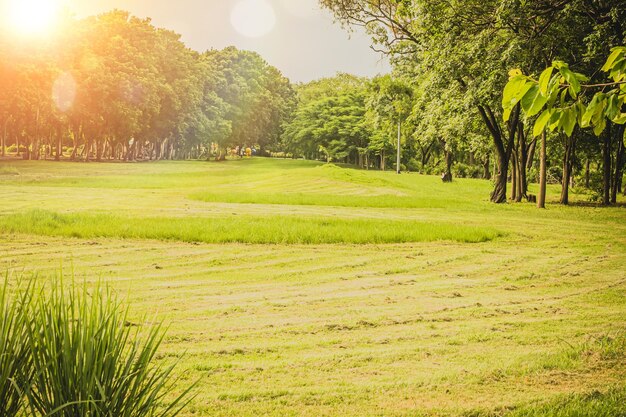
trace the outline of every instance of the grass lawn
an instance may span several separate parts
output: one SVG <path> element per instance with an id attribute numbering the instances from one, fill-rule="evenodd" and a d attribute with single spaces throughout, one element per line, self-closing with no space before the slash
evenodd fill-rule
<path id="1" fill-rule="evenodd" d="M 490 182 L 460 179 L 445 185 L 436 177 L 353 170 L 311 162 L 255 159 L 223 163 L 189 162 L 114 164 L 0 161 L 0 271 L 8 270 L 13 277 L 35 273 L 43 280 L 63 269 L 91 282 L 103 278 L 128 299 L 135 318 L 156 314 L 170 325 L 159 359 L 167 363 L 180 358 L 181 386 L 198 379 L 197 396 L 183 415 L 190 416 L 569 416 L 624 416 L 626 400 L 626 208 L 599 208 L 585 204 L 568 207 L 557 206 L 559 187 L 550 187 L 546 211 L 525 203 L 496 206 L 488 202 Z M 586 196 L 573 194 L 574 202 L 585 203 Z"/>

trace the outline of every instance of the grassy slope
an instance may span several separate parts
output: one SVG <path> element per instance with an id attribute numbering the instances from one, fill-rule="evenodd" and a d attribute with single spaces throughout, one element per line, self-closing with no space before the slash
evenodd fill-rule
<path id="1" fill-rule="evenodd" d="M 200 394 L 189 411 L 201 415 L 247 416 L 264 415 L 344 415 L 349 416 L 500 415 L 515 407 L 514 416 L 544 415 L 549 408 L 557 415 L 594 415 L 604 408 L 611 416 L 624 400 L 626 308 L 626 212 L 623 208 L 563 207 L 553 205 L 541 212 L 526 204 L 495 206 L 487 202 L 490 183 L 463 179 L 446 186 L 434 177 L 358 171 L 320 166 L 310 162 L 254 160 L 221 164 L 194 163 L 118 164 L 14 163 L 0 167 L 0 268 L 47 273 L 72 263 L 77 276 L 103 276 L 131 298 L 137 314 L 156 310 L 172 324 L 162 355 L 168 361 L 187 351 L 182 364 L 186 381 L 201 377 Z M 220 219 L 223 235 L 240 233 L 246 223 L 266 219 L 280 232 L 285 222 L 302 231 L 303 219 L 345 223 L 360 221 L 360 230 L 372 223 L 389 220 L 409 226 L 413 222 L 466 226 L 499 230 L 506 235 L 483 243 L 447 241 L 382 244 L 211 244 L 184 242 L 180 235 L 181 220 L 202 227 L 203 218 Z M 71 222 L 79 220 L 85 231 L 105 218 L 118 228 L 121 221 L 153 226 L 152 219 L 166 219 L 173 223 L 156 229 L 170 231 L 170 241 L 129 239 L 119 229 L 81 238 L 54 236 L 29 224 L 37 213 Z M 555 201 L 558 189 L 550 188 L 550 200 Z M 8 228 L 30 232 L 9 235 Z"/>

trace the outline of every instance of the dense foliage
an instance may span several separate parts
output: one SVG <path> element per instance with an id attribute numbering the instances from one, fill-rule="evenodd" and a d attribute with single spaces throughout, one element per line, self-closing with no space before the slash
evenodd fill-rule
<path id="1" fill-rule="evenodd" d="M 592 74 L 590 83 L 599 84 L 603 75 L 599 70 L 613 47 L 623 45 L 626 40 L 626 3 L 620 0 L 534 0 L 521 2 L 516 0 L 455 0 L 449 1 L 408 0 L 321 0 L 322 4 L 334 13 L 337 19 L 348 27 L 363 26 L 372 36 L 375 46 L 390 56 L 395 64 L 396 73 L 412 80 L 420 94 L 420 107 L 415 109 L 418 125 L 426 126 L 445 143 L 444 147 L 455 156 L 467 148 L 472 150 L 487 167 L 489 154 L 493 153 L 497 162 L 494 189 L 490 199 L 495 202 L 507 201 L 507 181 L 511 178 L 513 199 L 519 201 L 527 195 L 529 173 L 536 171 L 537 141 L 530 135 L 529 128 L 534 122 L 520 114 L 520 106 L 514 106 L 505 120 L 501 104 L 503 91 L 510 70 L 519 68 L 526 74 L 538 74 L 554 61 L 570 62 L 573 72 Z M 609 121 L 606 143 L 590 139 L 588 130 L 579 129 L 571 139 L 556 133 L 548 136 L 546 162 L 548 172 L 563 183 L 562 203 L 568 203 L 567 192 L 570 180 L 577 174 L 585 176 L 585 185 L 592 186 L 593 169 L 611 172 L 612 179 L 597 187 L 606 193 L 607 183 L 619 184 L 623 162 L 623 135 L 620 129 L 609 127 L 615 122 Z M 485 141 L 489 136 L 492 142 L 487 148 Z"/>
<path id="2" fill-rule="evenodd" d="M 167 30 L 155 28 L 148 19 L 142 20 L 121 11 L 114 12 L 77 21 L 70 18 L 47 43 L 35 45 L 9 41 L 9 36 L 2 36 L 0 46 L 0 125 L 2 129 L 2 155 L 6 154 L 9 147 L 26 159 L 61 158 L 65 150 L 71 159 L 91 160 L 116 159 L 126 160 L 147 159 L 166 159 L 207 156 L 211 153 L 223 158 L 227 147 L 266 146 L 278 140 L 282 122 L 293 106 L 294 93 L 288 80 L 256 54 L 231 47 L 221 51 L 212 50 L 201 54 L 186 48 L 177 34 Z"/>
<path id="3" fill-rule="evenodd" d="M 224 158 L 228 155 L 259 154 L 348 163 L 367 169 L 395 169 L 442 175 L 445 181 L 455 176 L 494 179 L 491 202 L 533 200 L 528 183 L 541 182 L 538 205 L 543 208 L 546 182 L 562 183 L 561 203 L 568 204 L 570 186 L 588 188 L 590 198 L 613 204 L 622 188 L 625 154 L 623 121 L 624 101 L 614 90 L 624 81 L 616 71 L 626 63 L 623 53 L 610 51 L 626 42 L 626 3 L 620 0 L 450 0 L 319 0 L 346 27 L 362 26 L 371 35 L 374 47 L 391 57 L 394 74 L 369 79 L 343 74 L 293 87 L 290 82 L 255 53 L 230 48 L 199 53 L 187 49 L 178 35 L 119 11 L 78 21 L 69 19 L 60 37 L 35 50 L 16 43 L 0 43 L 0 114 L 1 151 L 30 159 L 69 157 L 74 160 Z M 608 78 L 601 68 L 610 63 Z M 611 117 L 599 116 L 607 112 L 616 113 Z"/>

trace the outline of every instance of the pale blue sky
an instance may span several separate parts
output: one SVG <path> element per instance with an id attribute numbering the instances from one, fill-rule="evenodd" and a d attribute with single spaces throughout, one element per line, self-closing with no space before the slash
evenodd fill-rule
<path id="1" fill-rule="evenodd" d="M 318 6 L 316 0 L 111 0 L 67 0 L 71 9 L 79 16 L 95 14 L 116 8 L 127 10 L 140 17 L 151 17 L 156 25 L 174 30 L 183 35 L 183 39 L 188 46 L 199 51 L 233 45 L 239 48 L 257 51 L 271 64 L 277 67 L 294 82 L 302 82 L 333 75 L 337 72 L 346 72 L 364 76 L 371 76 L 389 71 L 388 63 L 381 55 L 371 50 L 369 37 L 361 32 L 350 34 L 333 22 L 331 14 Z M 258 38 L 249 38 L 237 32 L 231 22 L 231 12 L 239 1 L 250 2 L 265 2 L 273 9 L 276 22 L 271 32 Z"/>

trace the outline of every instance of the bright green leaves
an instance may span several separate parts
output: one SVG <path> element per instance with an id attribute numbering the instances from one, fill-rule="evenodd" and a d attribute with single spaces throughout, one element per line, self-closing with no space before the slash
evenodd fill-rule
<path id="1" fill-rule="evenodd" d="M 567 85 L 566 87 L 569 94 L 573 99 L 577 98 L 578 94 L 581 90 L 580 82 L 576 74 L 570 70 L 568 65 L 561 61 L 554 61 L 553 65 L 559 72 Z"/>
<path id="2" fill-rule="evenodd" d="M 535 123 L 533 130 L 533 136 L 535 137 L 540 136 L 545 129 L 547 124 L 551 117 L 552 113 L 550 110 L 544 110 L 542 114 L 538 117 Z"/>
<path id="3" fill-rule="evenodd" d="M 531 86 L 531 87 L 522 99 L 522 108 L 528 117 L 534 116 L 540 112 L 546 104 L 548 97 L 543 95 L 540 90 L 539 86 L 535 84 Z"/>
<path id="4" fill-rule="evenodd" d="M 512 110 L 524 97 L 533 86 L 533 83 L 529 81 L 527 77 L 519 73 L 517 69 L 510 72 L 512 76 L 504 89 L 503 100 L 504 118 L 506 122 L 509 118 Z"/>
<path id="5" fill-rule="evenodd" d="M 602 71 L 609 73 L 609 77 L 616 83 L 626 81 L 626 47 L 614 47 L 612 51 L 604 66 L 602 67 Z M 622 91 L 626 91 L 626 89 L 622 89 Z"/>
<path id="6" fill-rule="evenodd" d="M 618 124 L 626 124 L 626 112 L 623 112 L 626 101 L 626 47 L 613 48 L 602 70 L 609 73 L 613 83 L 594 85 L 582 85 L 590 80 L 585 75 L 572 71 L 567 64 L 561 61 L 554 61 L 552 66 L 543 71 L 537 81 L 515 69 L 509 73 L 510 79 L 504 91 L 503 100 L 504 120 L 508 120 L 515 105 L 520 103 L 525 116 L 529 118 L 540 114 L 536 120 L 533 131 L 533 136 L 539 136 L 545 129 L 563 131 L 568 137 L 572 135 L 577 125 L 583 128 L 591 128 L 598 137 L 605 129 L 608 121 Z M 613 85 L 614 89 L 608 92 L 597 92 L 586 106 L 585 93 L 595 88 L 602 88 Z"/>
<path id="7" fill-rule="evenodd" d="M 562 115 L 560 118 L 558 127 L 562 129 L 566 134 L 570 138 L 577 123 L 578 115 L 576 106 L 573 106 L 564 110 Z"/>
<path id="8" fill-rule="evenodd" d="M 552 77 L 552 74 L 555 68 L 551 66 L 544 70 L 541 75 L 539 79 L 539 85 L 540 91 L 543 96 L 548 97 L 549 95 L 550 86 Z"/>

